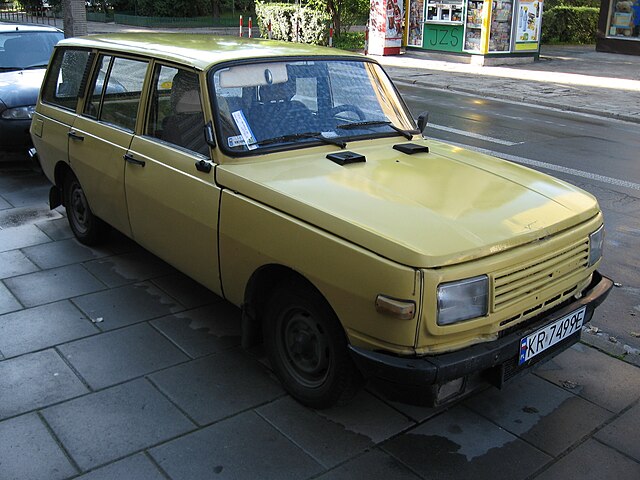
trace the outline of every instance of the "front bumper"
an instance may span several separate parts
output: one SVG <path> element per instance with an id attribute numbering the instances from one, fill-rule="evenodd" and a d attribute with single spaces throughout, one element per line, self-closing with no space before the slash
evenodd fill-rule
<path id="1" fill-rule="evenodd" d="M 12 120 L 0 119 L 0 150 L 5 151 L 25 151 L 32 145 L 29 130 L 31 124 L 31 120 Z"/>
<path id="2" fill-rule="evenodd" d="M 587 307 L 585 314 L 584 324 L 592 318 L 595 308 L 604 301 L 613 285 L 612 281 L 595 271 L 592 280 L 581 298 L 544 313 L 530 322 L 523 328 L 490 342 L 478 344 L 452 352 L 437 355 L 417 357 L 400 357 L 350 346 L 350 351 L 357 366 L 365 377 L 376 379 L 383 391 L 393 398 L 410 403 L 435 406 L 449 403 L 469 393 L 474 389 L 488 382 L 500 387 L 505 382 L 525 372 L 533 365 L 550 358 L 580 340 L 580 330 L 542 354 L 519 366 L 518 361 L 521 339 L 542 326 L 552 322 L 583 306 Z"/>

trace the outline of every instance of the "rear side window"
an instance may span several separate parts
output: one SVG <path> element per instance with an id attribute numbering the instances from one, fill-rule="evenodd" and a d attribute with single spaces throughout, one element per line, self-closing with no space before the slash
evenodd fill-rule
<path id="1" fill-rule="evenodd" d="M 44 102 L 55 105 L 74 111 L 76 110 L 78 99 L 81 93 L 82 81 L 85 76 L 89 62 L 90 55 L 89 51 L 72 49 L 58 49 L 50 65 L 42 96 Z"/>
<path id="2" fill-rule="evenodd" d="M 148 62 L 138 60 L 101 55 L 98 60 L 96 71 L 91 84 L 89 96 L 85 106 L 85 115 L 127 130 L 133 131 L 136 123 L 139 105 L 147 69 Z"/>

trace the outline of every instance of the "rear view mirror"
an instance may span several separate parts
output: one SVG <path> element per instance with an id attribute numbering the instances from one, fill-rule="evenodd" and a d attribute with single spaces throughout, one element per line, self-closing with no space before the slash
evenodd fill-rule
<path id="1" fill-rule="evenodd" d="M 418 117 L 417 124 L 420 131 L 423 136 L 424 136 L 424 132 L 428 124 L 428 122 L 429 112 L 422 112 Z"/>

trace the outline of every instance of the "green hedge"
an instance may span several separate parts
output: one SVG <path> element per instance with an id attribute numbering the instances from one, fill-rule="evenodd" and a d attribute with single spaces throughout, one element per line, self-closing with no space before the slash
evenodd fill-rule
<path id="1" fill-rule="evenodd" d="M 299 34 L 298 41 L 309 44 L 327 45 L 330 18 L 327 13 L 304 7 L 299 8 L 292 4 L 268 4 L 256 2 L 255 7 L 257 23 L 263 38 L 268 38 L 268 26 L 270 20 L 272 27 L 272 40 L 296 41 L 295 26 L 297 21 Z"/>
<path id="2" fill-rule="evenodd" d="M 599 16 L 599 8 L 591 7 L 556 6 L 543 13 L 542 32 L 542 43 L 551 43 L 590 44 L 595 43 Z"/>

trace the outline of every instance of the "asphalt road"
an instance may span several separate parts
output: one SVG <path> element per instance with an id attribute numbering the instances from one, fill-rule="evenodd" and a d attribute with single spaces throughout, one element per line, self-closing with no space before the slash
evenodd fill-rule
<path id="1" fill-rule="evenodd" d="M 427 136 L 472 148 L 541 170 L 587 190 L 597 197 L 604 212 L 607 235 L 605 255 L 601 271 L 615 280 L 618 285 L 603 306 L 597 311 L 592 323 L 615 353 L 622 353 L 625 347 L 640 350 L 640 228 L 640 163 L 637 156 L 640 151 L 640 138 L 636 124 L 556 110 L 422 88 L 398 83 L 398 87 L 415 117 L 422 111 L 430 112 Z"/>

